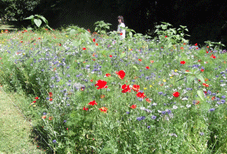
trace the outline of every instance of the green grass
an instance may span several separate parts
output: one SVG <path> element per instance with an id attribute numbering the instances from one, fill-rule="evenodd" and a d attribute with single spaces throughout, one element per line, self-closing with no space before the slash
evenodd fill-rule
<path id="1" fill-rule="evenodd" d="M 22 114 L 19 111 L 14 105 L 15 104 L 16 106 L 20 104 L 20 102 L 26 101 L 24 100 L 26 99 L 22 97 L 17 94 L 9 93 L 11 94 L 6 94 L 1 87 L 0 92 L 0 99 L 1 97 L 0 104 L 0 154 L 9 153 L 26 153 L 30 154 L 39 153 L 44 153 L 39 148 L 38 150 L 37 145 L 32 144 L 33 140 L 30 136 L 31 136 L 31 131 L 32 127 L 30 125 L 28 121 L 26 121 Z"/>

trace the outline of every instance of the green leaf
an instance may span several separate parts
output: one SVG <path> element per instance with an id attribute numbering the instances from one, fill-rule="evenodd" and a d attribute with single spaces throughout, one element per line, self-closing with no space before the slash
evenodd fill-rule
<path id="1" fill-rule="evenodd" d="M 202 75 L 200 74 L 196 74 L 196 77 L 200 80 L 201 80 L 202 83 L 205 83 L 205 81 Z"/>
<path id="2" fill-rule="evenodd" d="M 120 54 L 120 58 L 121 58 L 125 57 L 126 53 L 125 52 Z"/>
<path id="3" fill-rule="evenodd" d="M 34 19 L 34 23 L 35 23 L 37 27 L 40 27 L 42 23 L 43 22 L 39 19 Z"/>
<path id="4" fill-rule="evenodd" d="M 23 20 L 29 20 L 34 19 L 34 15 L 32 15 L 28 17 Z"/>
<path id="5" fill-rule="evenodd" d="M 75 29 L 71 29 L 70 31 L 70 35 L 75 35 L 76 34 L 76 30 Z"/>
<path id="6" fill-rule="evenodd" d="M 138 69 L 134 64 L 133 68 L 135 68 L 138 72 Z"/>
<path id="7" fill-rule="evenodd" d="M 194 79 L 194 77 L 192 76 L 188 76 L 187 79 L 187 85 L 192 84 L 192 83 Z"/>
<path id="8" fill-rule="evenodd" d="M 197 90 L 197 93 L 200 98 L 204 101 L 204 95 L 202 90 Z"/>
<path id="9" fill-rule="evenodd" d="M 48 20 L 44 17 L 43 16 L 39 16 L 39 18 L 41 18 L 44 22 L 44 23 L 48 24 Z"/>

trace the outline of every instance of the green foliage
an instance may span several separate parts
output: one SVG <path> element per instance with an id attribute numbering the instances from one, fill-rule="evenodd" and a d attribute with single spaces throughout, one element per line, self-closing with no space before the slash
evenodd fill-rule
<path id="1" fill-rule="evenodd" d="M 40 15 L 32 15 L 28 17 L 23 20 L 31 20 L 31 23 L 34 28 L 35 29 L 36 29 L 40 30 L 41 28 L 42 22 L 43 24 L 44 22 L 43 27 L 47 27 L 48 29 L 53 30 L 48 24 L 48 20 L 44 17 Z"/>
<path id="2" fill-rule="evenodd" d="M 214 42 L 207 40 L 209 41 L 204 41 L 204 43 L 208 46 L 210 47 L 208 48 L 213 48 L 214 50 L 218 50 L 222 48 L 220 47 L 225 47 L 225 45 L 220 42 Z"/>
<path id="3" fill-rule="evenodd" d="M 3 13 L 2 15 L 6 16 L 8 18 L 13 18 L 19 21 L 23 20 L 24 16 L 25 17 L 33 11 L 36 6 L 40 3 L 40 0 L 1 0 L 2 4 L 3 6 L 4 4 L 4 8 Z"/>
<path id="4" fill-rule="evenodd" d="M 95 27 L 95 31 L 101 34 L 106 34 L 106 30 L 109 30 L 110 29 L 110 25 L 113 25 L 109 23 L 105 23 L 102 19 L 101 21 L 98 21 L 93 24 L 97 27 Z"/>
<path id="5" fill-rule="evenodd" d="M 169 28 L 173 25 L 169 24 L 171 23 L 161 22 L 163 24 L 155 26 L 156 30 L 153 32 L 158 35 L 158 39 L 162 44 L 163 45 L 170 47 L 171 47 L 176 44 L 181 43 L 188 43 L 188 40 L 187 40 L 183 37 L 187 36 L 191 36 L 189 35 L 184 33 L 186 30 L 188 33 L 188 30 L 186 26 L 184 26 L 180 25 L 180 28 L 176 29 L 177 28 Z"/>

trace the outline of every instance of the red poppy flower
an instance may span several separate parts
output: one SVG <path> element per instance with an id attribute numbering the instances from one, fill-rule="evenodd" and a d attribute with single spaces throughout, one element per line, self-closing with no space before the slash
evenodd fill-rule
<path id="1" fill-rule="evenodd" d="M 150 67 L 148 66 L 146 66 L 146 69 L 150 69 Z"/>
<path id="2" fill-rule="evenodd" d="M 135 95 L 138 97 L 143 98 L 147 96 L 144 95 L 144 91 L 143 93 L 139 92 Z"/>
<path id="3" fill-rule="evenodd" d="M 101 107 L 99 110 L 102 112 L 107 113 L 107 110 L 109 110 L 105 107 Z"/>
<path id="4" fill-rule="evenodd" d="M 180 61 L 180 64 L 185 64 L 185 61 Z"/>
<path id="5" fill-rule="evenodd" d="M 131 92 L 131 90 L 129 86 L 129 85 L 124 84 L 124 86 L 123 84 L 121 88 L 123 89 L 122 92 L 122 93 Z"/>
<path id="6" fill-rule="evenodd" d="M 107 77 L 110 77 L 112 75 L 108 73 L 104 75 Z"/>
<path id="7" fill-rule="evenodd" d="M 52 101 L 54 99 L 51 98 L 48 100 Z"/>
<path id="8" fill-rule="evenodd" d="M 49 97 L 52 97 L 53 96 L 52 92 L 49 92 Z"/>
<path id="9" fill-rule="evenodd" d="M 154 61 L 152 60 L 149 62 L 154 63 Z"/>
<path id="10" fill-rule="evenodd" d="M 109 55 L 109 57 L 112 57 L 112 55 Z"/>
<path id="11" fill-rule="evenodd" d="M 140 87 L 139 85 L 133 85 L 132 89 L 137 92 L 139 91 Z"/>
<path id="12" fill-rule="evenodd" d="M 82 48 L 82 50 L 86 50 L 86 48 Z"/>
<path id="13" fill-rule="evenodd" d="M 180 93 L 178 92 L 174 92 L 173 95 L 175 97 L 179 97 Z"/>
<path id="14" fill-rule="evenodd" d="M 130 108 L 134 109 L 138 106 L 135 105 L 132 105 Z"/>
<path id="15" fill-rule="evenodd" d="M 33 103 L 36 103 L 36 101 L 33 101 Z"/>
<path id="16" fill-rule="evenodd" d="M 87 30 L 90 34 L 90 29 L 88 29 Z"/>
<path id="17" fill-rule="evenodd" d="M 93 82 L 92 78 L 90 81 L 91 82 Z"/>
<path id="18" fill-rule="evenodd" d="M 36 97 L 34 98 L 38 100 L 39 98 L 40 97 Z"/>
<path id="19" fill-rule="evenodd" d="M 148 98 L 146 98 L 146 101 L 149 103 L 151 103 L 151 100 Z"/>
<path id="20" fill-rule="evenodd" d="M 215 96 L 214 96 L 210 99 L 214 100 L 215 98 Z"/>
<path id="21" fill-rule="evenodd" d="M 117 74 L 120 79 L 124 79 L 125 75 L 125 72 L 122 70 L 118 71 L 120 72 L 114 72 Z"/>
<path id="22" fill-rule="evenodd" d="M 89 101 L 88 105 L 93 105 L 91 106 L 97 105 L 97 102 L 94 100 L 90 102 Z"/>
<path id="23" fill-rule="evenodd" d="M 84 110 L 88 111 L 87 110 L 89 109 L 84 106 L 83 109 Z"/>
<path id="24" fill-rule="evenodd" d="M 205 83 L 202 84 L 206 87 L 209 87 L 209 85 Z"/>
<path id="25" fill-rule="evenodd" d="M 141 61 L 143 60 L 139 59 L 137 60 Z"/>
<path id="26" fill-rule="evenodd" d="M 98 43 L 96 43 L 96 46 L 98 46 Z"/>
<path id="27" fill-rule="evenodd" d="M 201 72 L 204 72 L 204 69 L 201 69 Z"/>
<path id="28" fill-rule="evenodd" d="M 95 82 L 97 83 L 94 85 L 99 87 L 96 89 L 101 89 L 109 87 L 105 84 L 107 84 L 107 82 L 103 80 L 99 80 Z"/>
<path id="29" fill-rule="evenodd" d="M 197 105 L 201 102 L 197 100 L 196 102 L 196 106 Z"/>
<path id="30" fill-rule="evenodd" d="M 210 57 L 214 59 L 217 57 L 212 54 Z"/>
<path id="31" fill-rule="evenodd" d="M 196 42 L 195 46 L 199 45 L 197 44 Z"/>
<path id="32" fill-rule="evenodd" d="M 164 37 L 167 38 L 167 36 Z"/>
<path id="33" fill-rule="evenodd" d="M 93 41 L 94 42 L 97 40 L 94 38 Z"/>

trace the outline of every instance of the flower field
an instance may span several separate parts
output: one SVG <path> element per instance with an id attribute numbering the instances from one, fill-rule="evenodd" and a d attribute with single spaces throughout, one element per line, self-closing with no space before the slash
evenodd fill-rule
<path id="1" fill-rule="evenodd" d="M 226 123 L 227 115 L 226 92 L 227 55 L 226 51 L 220 49 L 220 45 L 207 41 L 207 46 L 201 47 L 197 44 L 192 45 L 184 38 L 185 26 L 178 29 L 168 27 L 168 23 L 157 26 L 157 36 L 153 38 L 137 33 L 133 34 L 129 28 L 127 39 L 122 39 L 114 32 L 102 35 L 83 28 L 72 26 L 66 29 L 51 31 L 44 29 L 38 32 L 33 32 L 27 30 L 9 33 L 5 31 L 0 34 L 0 82 L 6 90 L 24 92 L 30 102 L 23 107 L 24 114 L 31 119 L 35 127 L 42 136 L 37 141 L 40 147 L 48 153 L 183 153 L 227 153 Z"/>

